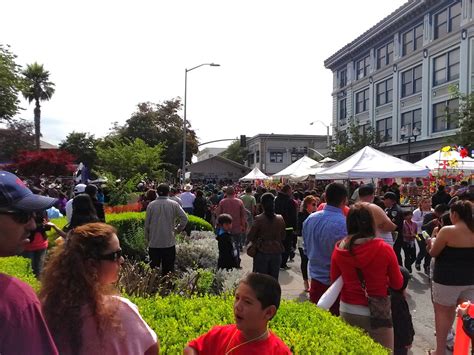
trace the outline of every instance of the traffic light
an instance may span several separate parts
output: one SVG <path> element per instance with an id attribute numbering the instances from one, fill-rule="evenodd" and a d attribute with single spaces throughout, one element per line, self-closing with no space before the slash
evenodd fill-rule
<path id="1" fill-rule="evenodd" d="M 246 135 L 240 135 L 240 146 L 241 148 L 245 148 L 247 146 L 246 141 Z"/>

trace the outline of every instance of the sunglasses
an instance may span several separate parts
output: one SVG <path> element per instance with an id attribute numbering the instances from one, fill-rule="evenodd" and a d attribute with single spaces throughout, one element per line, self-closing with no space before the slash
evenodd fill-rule
<path id="1" fill-rule="evenodd" d="M 31 219 L 35 217 L 35 213 L 34 212 L 30 212 L 14 210 L 0 210 L 0 214 L 9 215 L 16 223 L 23 224 L 27 224 Z"/>
<path id="2" fill-rule="evenodd" d="M 116 251 L 108 254 L 99 255 L 98 259 L 100 260 L 117 261 L 122 257 L 122 249 L 120 249 Z"/>

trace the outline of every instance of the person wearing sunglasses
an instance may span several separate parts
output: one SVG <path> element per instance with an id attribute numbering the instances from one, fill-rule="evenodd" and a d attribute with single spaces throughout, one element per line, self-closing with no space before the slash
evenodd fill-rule
<path id="1" fill-rule="evenodd" d="M 46 320 L 54 339 L 61 354 L 157 354 L 159 349 L 156 334 L 141 317 L 136 306 L 128 300 L 118 296 L 115 285 L 118 280 L 120 267 L 124 261 L 116 231 L 113 227 L 103 223 L 90 223 L 75 228 L 70 232 L 65 242 L 55 248 L 44 270 L 40 296 Z"/>
<path id="2" fill-rule="evenodd" d="M 44 319 L 41 309 L 41 305 L 34 291 L 25 283 L 13 277 L 0 273 L 0 354 L 58 354 L 57 350 Z M 57 199 L 38 195 L 34 195 L 16 175 L 5 171 L 0 171 L 0 257 L 5 257 L 17 255 L 22 252 L 36 226 L 33 212 L 46 210 L 55 203 Z"/>

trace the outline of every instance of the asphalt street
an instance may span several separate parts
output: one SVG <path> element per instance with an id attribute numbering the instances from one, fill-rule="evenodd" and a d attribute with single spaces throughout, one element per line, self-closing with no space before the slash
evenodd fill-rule
<path id="1" fill-rule="evenodd" d="M 426 354 L 426 350 L 435 348 L 434 323 L 434 313 L 431 299 L 429 279 L 423 272 L 419 272 L 413 269 L 412 279 L 410 280 L 407 291 L 407 298 L 412 316 L 415 330 L 415 339 L 410 353 L 416 355 Z M 308 293 L 304 292 L 304 288 L 302 276 L 300 269 L 300 259 L 298 253 L 293 263 L 289 263 L 290 269 L 284 271 L 280 270 L 279 279 L 282 289 L 282 296 L 286 299 L 294 299 L 302 301 L 308 300 Z M 245 254 L 241 256 L 244 271 L 252 271 L 252 259 Z M 448 351 L 447 354 L 452 354 Z"/>

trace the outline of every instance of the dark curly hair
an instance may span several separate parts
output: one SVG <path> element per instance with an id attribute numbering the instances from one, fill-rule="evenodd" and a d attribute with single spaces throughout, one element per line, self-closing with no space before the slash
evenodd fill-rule
<path id="1" fill-rule="evenodd" d="M 40 298 L 47 323 L 60 352 L 79 354 L 83 343 L 82 334 L 83 321 L 81 317 L 83 307 L 88 307 L 96 322 L 98 335 L 102 337 L 106 329 L 115 329 L 119 335 L 121 331 L 121 325 L 115 314 L 118 306 L 118 302 L 111 302 L 109 296 L 116 293 L 115 288 L 110 285 L 100 284 L 94 262 L 106 251 L 112 236 L 117 233 L 113 227 L 103 223 L 92 223 L 77 227 L 70 231 L 65 243 L 55 248 L 42 274 L 42 288 L 40 292 Z"/>

